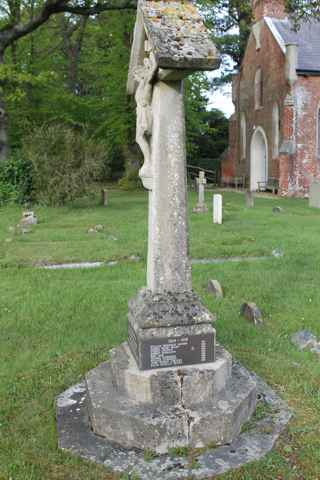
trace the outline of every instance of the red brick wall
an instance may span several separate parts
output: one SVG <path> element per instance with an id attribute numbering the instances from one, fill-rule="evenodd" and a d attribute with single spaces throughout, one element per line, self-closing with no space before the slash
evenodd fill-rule
<path id="1" fill-rule="evenodd" d="M 266 24 L 263 24 L 261 34 L 261 49 L 257 51 L 254 36 L 251 34 L 248 44 L 240 72 L 240 89 L 237 108 L 238 122 L 238 129 L 240 124 L 240 118 L 241 112 L 245 113 L 247 124 L 247 149 L 245 162 L 240 159 L 240 149 L 238 149 L 238 160 L 240 164 L 242 172 L 249 178 L 250 172 L 250 148 L 252 136 L 256 128 L 260 126 L 264 130 L 268 140 L 268 173 L 270 177 L 278 177 L 279 173 L 279 158 L 273 158 L 273 136 L 272 113 L 274 105 L 277 101 L 282 127 L 283 108 L 284 100 L 288 92 L 289 87 L 285 78 L 285 57 L 273 36 Z M 263 107 L 255 111 L 254 90 L 255 75 L 258 68 L 262 68 L 263 82 Z M 280 130 L 280 143 L 281 145 L 282 133 Z"/>
<path id="2" fill-rule="evenodd" d="M 320 179 L 320 159 L 317 158 L 317 140 L 318 110 L 320 106 L 320 76 L 313 76 L 305 77 L 299 76 L 298 80 L 294 88 L 296 115 L 296 147 L 297 151 L 293 166 L 293 171 L 289 183 L 289 192 L 295 192 L 301 195 L 307 194 L 311 178 L 315 177 Z"/>
<path id="3" fill-rule="evenodd" d="M 253 0 L 252 4 L 253 12 L 253 16 L 256 22 L 260 20 L 266 16 L 276 18 L 284 18 L 288 15 L 285 10 L 285 2 L 281 0 Z"/>
<path id="4" fill-rule="evenodd" d="M 229 144 L 228 149 L 221 163 L 221 180 L 223 184 L 229 184 L 233 183 L 233 180 L 236 175 L 237 160 L 238 142 L 238 130 L 237 119 L 234 113 L 229 120 Z"/>

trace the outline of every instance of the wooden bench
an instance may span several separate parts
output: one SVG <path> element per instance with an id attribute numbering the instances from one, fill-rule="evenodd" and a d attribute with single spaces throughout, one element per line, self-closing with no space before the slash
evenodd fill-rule
<path id="1" fill-rule="evenodd" d="M 272 191 L 273 195 L 277 192 L 278 192 L 279 187 L 279 183 L 278 179 L 273 177 L 269 177 L 267 181 L 262 181 L 258 182 L 258 190 L 259 192 L 264 191 Z"/>

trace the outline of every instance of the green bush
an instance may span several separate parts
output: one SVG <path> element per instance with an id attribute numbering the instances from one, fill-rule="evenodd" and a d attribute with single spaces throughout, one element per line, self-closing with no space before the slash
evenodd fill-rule
<path id="1" fill-rule="evenodd" d="M 14 201 L 21 203 L 31 200 L 32 186 L 32 167 L 31 163 L 22 157 L 21 152 L 15 152 L 5 161 L 0 163 L 0 204 L 2 204 Z"/>
<path id="2" fill-rule="evenodd" d="M 24 152 L 28 161 L 32 162 L 33 184 L 33 191 L 37 200 L 47 205 L 61 205 L 74 200 L 90 193 L 93 182 L 98 181 L 106 163 L 106 149 L 104 145 L 93 140 L 84 132 L 61 125 L 49 125 L 35 130 L 26 140 L 24 144 Z"/>
<path id="3" fill-rule="evenodd" d="M 132 169 L 123 177 L 119 180 L 118 184 L 121 189 L 123 190 L 130 191 L 142 188 L 142 183 L 140 178 L 138 174 L 140 170 L 136 169 Z"/>

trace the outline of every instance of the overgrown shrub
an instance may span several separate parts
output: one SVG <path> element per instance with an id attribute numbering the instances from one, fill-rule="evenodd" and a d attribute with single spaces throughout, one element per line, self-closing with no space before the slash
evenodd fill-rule
<path id="1" fill-rule="evenodd" d="M 33 189 L 36 199 L 43 203 L 51 205 L 60 205 L 90 193 L 93 182 L 99 180 L 105 164 L 106 150 L 104 145 L 93 140 L 84 132 L 61 125 L 49 125 L 35 130 L 25 141 L 24 150 L 26 157 L 32 164 L 33 170 Z"/>
<path id="2" fill-rule="evenodd" d="M 21 152 L 17 151 L 12 154 L 6 161 L 0 163 L 0 204 L 7 203 L 13 201 L 23 203 L 31 199 L 32 187 L 32 166 L 30 162 L 22 157 Z"/>
<path id="3" fill-rule="evenodd" d="M 124 190 L 130 191 L 135 190 L 142 187 L 142 183 L 140 178 L 138 174 L 140 170 L 136 169 L 131 169 L 130 171 L 126 173 L 126 175 L 121 178 L 118 183 L 119 187 Z"/>

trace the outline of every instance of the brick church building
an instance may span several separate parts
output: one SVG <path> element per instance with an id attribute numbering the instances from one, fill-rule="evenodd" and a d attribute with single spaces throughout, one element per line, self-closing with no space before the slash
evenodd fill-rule
<path id="1" fill-rule="evenodd" d="M 312 179 L 316 178 L 320 179 L 320 23 L 303 23 L 298 31 L 294 31 L 291 21 L 287 18 L 283 0 L 253 0 L 254 22 L 239 73 L 234 76 L 232 94 L 235 111 L 229 122 L 229 147 L 222 161 L 221 167 L 222 181 L 226 183 L 238 183 L 240 178 L 251 191 L 262 190 L 271 185 L 276 185 L 280 196 L 307 196 Z"/>

